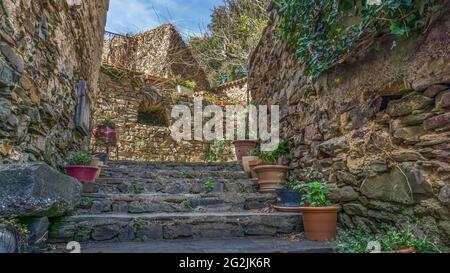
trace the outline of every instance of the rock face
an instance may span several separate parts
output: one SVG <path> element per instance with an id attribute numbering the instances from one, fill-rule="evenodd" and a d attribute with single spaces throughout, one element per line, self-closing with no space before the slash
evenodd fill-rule
<path id="1" fill-rule="evenodd" d="M 81 184 L 74 179 L 60 173 L 44 163 L 29 163 L 25 164 L 0 165 L 0 217 L 39 217 L 43 216 L 48 217 L 55 217 L 64 215 L 71 212 L 78 203 L 81 197 Z"/>
<path id="2" fill-rule="evenodd" d="M 289 140 L 291 153 L 290 175 L 304 177 L 308 168 L 313 167 L 322 173 L 335 187 L 330 197 L 343 207 L 340 218 L 343 224 L 349 227 L 363 225 L 373 229 L 376 223 L 396 221 L 404 216 L 423 217 L 432 217 L 443 237 L 448 239 L 446 232 L 450 216 L 449 212 L 450 152 L 450 115 L 449 111 L 450 67 L 450 39 L 448 28 L 450 21 L 450 12 L 443 13 L 429 33 L 420 43 L 415 38 L 401 42 L 395 49 L 391 49 L 392 40 L 380 42 L 381 48 L 338 65 L 311 83 L 303 74 L 303 65 L 295 58 L 293 49 L 284 41 L 278 38 L 276 31 L 278 17 L 273 11 L 271 19 L 260 43 L 251 56 L 248 85 L 254 105 L 280 105 L 280 112 L 288 114 L 281 118 L 281 137 Z M 448 3 L 441 8 L 450 10 Z"/>
<path id="3" fill-rule="evenodd" d="M 32 161 L 44 161 L 55 167 L 61 166 L 68 150 L 77 150 L 87 144 L 87 136 L 75 129 L 74 121 L 76 106 L 76 86 L 79 79 L 87 82 L 88 95 L 92 100 L 96 93 L 106 18 L 109 0 L 91 1 L 62 1 L 1 1 L 0 10 L 0 153 L 0 161 L 7 163 L 18 163 Z"/>

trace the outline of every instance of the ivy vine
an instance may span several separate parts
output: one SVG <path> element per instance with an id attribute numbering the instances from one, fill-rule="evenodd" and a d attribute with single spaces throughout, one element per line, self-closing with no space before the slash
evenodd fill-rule
<path id="1" fill-rule="evenodd" d="M 360 42 L 366 38 L 388 33 L 401 37 L 408 37 L 414 32 L 423 28 L 429 15 L 436 11 L 438 7 L 434 4 L 434 0 L 332 0 L 328 1 L 314 0 L 276 0 L 275 9 L 280 18 L 278 26 L 279 34 L 284 38 L 294 47 L 296 56 L 305 64 L 305 75 L 314 79 L 318 77 L 324 72 L 345 59 Z"/>

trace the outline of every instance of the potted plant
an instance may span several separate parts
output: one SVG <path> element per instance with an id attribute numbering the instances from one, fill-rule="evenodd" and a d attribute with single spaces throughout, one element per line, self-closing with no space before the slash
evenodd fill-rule
<path id="1" fill-rule="evenodd" d="M 260 192 L 274 192 L 281 187 L 281 183 L 284 181 L 285 175 L 288 171 L 288 167 L 280 164 L 280 162 L 289 155 L 288 145 L 288 141 L 281 141 L 274 151 L 269 151 L 261 152 L 260 156 L 260 160 L 262 161 L 261 165 L 257 166 L 253 169 L 256 173 L 258 178 L 258 182 L 260 186 Z"/>
<path id="2" fill-rule="evenodd" d="M 249 163 L 252 161 L 255 161 L 259 159 L 259 155 L 260 153 L 258 148 L 254 148 L 249 151 L 247 155 L 242 157 L 242 165 L 244 169 L 245 172 L 250 175 L 252 170 Z"/>
<path id="3" fill-rule="evenodd" d="M 104 143 L 109 146 L 116 146 L 117 144 L 117 137 L 116 126 L 113 120 L 109 119 L 101 120 L 97 128 L 95 135 L 96 140 L 100 142 L 100 143 Z"/>
<path id="4" fill-rule="evenodd" d="M 298 186 L 301 182 L 295 181 L 292 177 L 282 184 L 282 188 L 276 190 L 277 198 L 277 206 L 274 206 L 276 210 L 284 212 L 298 211 L 302 200 L 302 196 L 301 191 Z"/>
<path id="5" fill-rule="evenodd" d="M 327 196 L 329 195 L 331 191 L 328 184 L 324 180 L 319 180 L 316 172 L 312 171 L 307 175 L 310 181 L 304 184 L 298 184 L 293 188 L 304 193 L 304 207 L 301 208 L 305 233 L 305 237 L 309 240 L 318 241 L 332 241 L 336 239 L 337 225 L 337 219 L 339 208 L 332 206 Z"/>
<path id="6" fill-rule="evenodd" d="M 249 152 L 249 151 L 256 148 L 258 144 L 258 141 L 256 140 L 236 140 L 238 141 L 234 141 L 233 143 L 235 147 L 235 151 L 238 162 L 242 162 L 242 158 L 250 153 Z"/>
<path id="7" fill-rule="evenodd" d="M 93 164 L 93 159 L 92 154 L 88 151 L 79 151 L 72 156 L 68 160 L 68 165 L 65 167 L 67 175 L 68 175 L 76 179 L 83 184 L 85 191 L 89 191 L 93 190 L 93 185 L 95 181 L 99 168 L 91 165 Z"/>

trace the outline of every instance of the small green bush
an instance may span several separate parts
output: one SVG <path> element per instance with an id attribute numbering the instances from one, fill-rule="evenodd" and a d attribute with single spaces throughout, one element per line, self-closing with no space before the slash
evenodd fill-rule
<path id="1" fill-rule="evenodd" d="M 207 193 L 209 193 L 213 191 L 215 187 L 215 182 L 212 178 L 208 178 L 204 183 L 204 187 Z"/>
<path id="2" fill-rule="evenodd" d="M 373 233 L 361 228 L 353 230 L 339 231 L 335 245 L 335 251 L 342 253 L 368 253 L 374 250 L 369 248 L 369 244 L 373 242 L 378 243 L 381 247 L 380 251 L 385 252 L 393 252 L 412 247 L 414 247 L 418 253 L 439 253 L 447 251 L 446 249 L 438 246 L 438 245 L 430 236 L 424 235 L 420 237 L 415 234 L 413 225 L 409 224 L 397 227 L 383 224 L 377 233 Z"/>
<path id="3" fill-rule="evenodd" d="M 260 158 L 262 161 L 264 165 L 278 164 L 277 163 L 280 158 L 287 158 L 289 154 L 289 146 L 288 148 L 289 143 L 287 140 L 283 140 L 278 144 L 277 148 L 271 151 L 262 151 L 260 154 Z"/>
<path id="4" fill-rule="evenodd" d="M 99 123 L 100 126 L 106 126 L 111 128 L 115 128 L 116 126 L 115 122 L 111 119 L 103 119 L 105 120 L 101 120 Z"/>
<path id="5" fill-rule="evenodd" d="M 311 169 L 308 175 L 308 180 L 305 184 L 297 183 L 292 186 L 294 190 L 305 193 L 305 197 L 306 205 L 312 207 L 325 207 L 331 205 L 331 203 L 327 197 L 331 191 L 329 185 L 325 181 L 320 179 L 318 173 Z"/>
<path id="6" fill-rule="evenodd" d="M 68 164 L 70 165 L 74 165 L 89 166 L 92 164 L 93 158 L 92 154 L 89 151 L 83 150 L 76 153 L 68 159 Z"/>

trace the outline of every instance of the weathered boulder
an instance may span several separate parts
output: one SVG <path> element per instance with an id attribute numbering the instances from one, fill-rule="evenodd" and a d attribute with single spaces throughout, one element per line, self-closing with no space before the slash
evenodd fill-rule
<path id="1" fill-rule="evenodd" d="M 368 215 L 368 211 L 367 208 L 360 204 L 356 203 L 350 203 L 343 205 L 343 208 L 346 214 L 353 215 L 366 216 Z"/>
<path id="2" fill-rule="evenodd" d="M 81 198 L 81 184 L 76 180 L 57 171 L 44 163 L 29 163 L 23 164 L 0 165 L 0 217 L 39 217 L 43 216 L 50 217 L 55 217 L 64 215 L 70 213 L 78 203 Z"/>
<path id="3" fill-rule="evenodd" d="M 422 173 L 413 164 L 403 163 L 400 170 L 399 168 L 393 168 L 390 172 L 377 175 L 373 177 L 368 177 L 363 184 L 361 188 L 361 193 L 371 199 L 375 199 L 384 201 L 401 203 L 405 204 L 409 204 L 414 202 L 413 194 L 428 194 L 432 193 L 432 187 Z"/>
<path id="4" fill-rule="evenodd" d="M 401 203 L 408 204 L 412 202 L 411 193 L 407 184 L 405 177 L 399 170 L 394 170 L 388 173 L 384 173 L 373 177 L 368 177 L 363 183 L 361 189 L 361 193 L 369 198 L 381 200 L 385 201 L 389 201 Z"/>
<path id="5" fill-rule="evenodd" d="M 436 101 L 436 106 L 441 108 L 445 108 L 450 106 L 450 90 L 443 92 L 437 96 Z"/>
<path id="6" fill-rule="evenodd" d="M 388 114 L 392 117 L 397 117 L 407 115 L 411 113 L 415 110 L 419 110 L 424 108 L 427 106 L 432 104 L 434 100 L 424 96 L 419 95 L 415 95 L 396 101 L 392 101 L 389 105 L 387 111 Z"/>
<path id="7" fill-rule="evenodd" d="M 342 137 L 334 138 L 320 144 L 319 146 L 319 150 L 323 153 L 330 156 L 334 156 L 338 154 L 343 152 L 348 151 L 349 147 L 348 143 L 345 137 L 343 135 Z"/>
<path id="8" fill-rule="evenodd" d="M 344 186 L 346 187 L 338 188 L 334 189 L 330 195 L 329 196 L 330 199 L 334 201 L 343 202 L 353 201 L 358 199 L 359 195 L 358 194 L 353 188 L 349 186 Z"/>
<path id="9" fill-rule="evenodd" d="M 441 115 L 430 118 L 424 121 L 423 125 L 425 129 L 426 130 L 430 130 L 444 127 L 450 125 L 450 113 L 446 113 Z"/>

